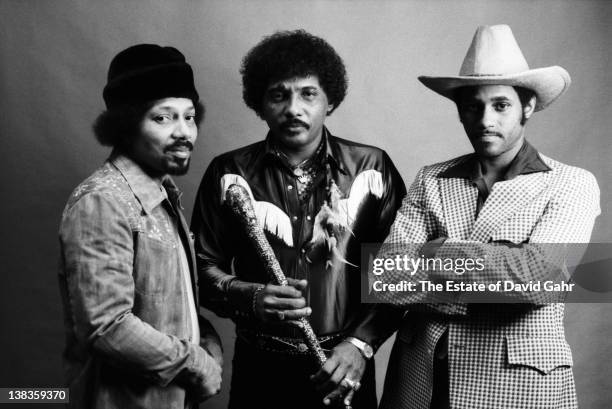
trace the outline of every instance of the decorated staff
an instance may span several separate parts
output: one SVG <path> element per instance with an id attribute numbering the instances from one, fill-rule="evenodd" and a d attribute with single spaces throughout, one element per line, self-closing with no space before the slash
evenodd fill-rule
<path id="1" fill-rule="evenodd" d="M 266 272 L 275 284 L 284 286 L 289 284 L 275 256 L 274 252 L 266 238 L 263 229 L 259 223 L 248 193 L 246 189 L 238 184 L 232 184 L 228 189 L 226 195 L 226 202 L 232 211 L 244 227 L 248 237 L 251 241 L 260 257 Z M 323 366 L 327 359 L 309 322 L 306 317 L 301 317 L 296 322 L 303 334 L 304 339 L 313 355 L 316 357 L 320 365 Z M 357 381 L 347 386 L 351 389 L 347 395 L 351 396 L 360 388 L 361 384 Z M 345 409 L 351 409 L 349 397 L 349 401 L 345 400 Z"/>
<path id="2" fill-rule="evenodd" d="M 245 188 L 237 184 L 233 184 L 228 189 L 226 195 L 226 202 L 243 225 L 248 236 L 260 257 L 266 272 L 275 284 L 285 286 L 289 284 L 275 256 L 274 252 L 266 238 L 263 230 L 258 221 L 248 193 Z M 299 328 L 301 329 L 304 339 L 312 353 L 317 359 L 321 366 L 325 363 L 326 357 L 309 322 L 306 317 L 302 317 L 297 320 Z"/>

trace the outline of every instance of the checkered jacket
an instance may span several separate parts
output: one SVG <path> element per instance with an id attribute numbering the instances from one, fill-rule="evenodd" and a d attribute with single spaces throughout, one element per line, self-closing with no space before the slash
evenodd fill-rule
<path id="1" fill-rule="evenodd" d="M 499 304 L 471 304 L 431 305 L 431 311 L 424 311 L 413 304 L 417 295 L 406 293 L 391 299 L 394 303 L 406 306 L 408 312 L 399 331 L 390 359 L 381 405 L 382 409 L 429 409 L 432 393 L 434 349 L 441 336 L 448 330 L 449 389 L 450 407 L 454 409 L 497 408 L 577 408 L 577 402 L 572 372 L 572 354 L 565 338 L 563 326 L 564 303 Z M 536 254 L 526 254 L 531 246 L 540 243 L 588 243 L 595 219 L 600 212 L 598 185 L 593 175 L 582 169 L 566 165 L 540 155 L 551 171 L 520 175 L 510 180 L 497 182 L 476 218 L 477 188 L 467 179 L 438 177 L 441 173 L 466 157 L 458 158 L 421 169 L 402 204 L 386 243 L 423 243 L 439 237 L 449 237 L 435 257 L 446 257 L 451 251 L 451 244 L 461 243 L 470 244 L 468 257 L 478 257 L 487 253 L 500 268 L 495 269 L 500 275 L 533 274 L 537 276 L 541 261 Z M 500 242 L 527 243 L 523 248 L 501 245 Z"/>

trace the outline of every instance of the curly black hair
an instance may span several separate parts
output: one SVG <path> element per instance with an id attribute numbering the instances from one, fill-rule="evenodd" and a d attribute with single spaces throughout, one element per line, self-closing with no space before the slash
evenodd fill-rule
<path id="1" fill-rule="evenodd" d="M 243 59 L 240 71 L 242 75 L 244 102 L 261 117 L 263 100 L 266 89 L 273 82 L 299 77 L 316 76 L 333 108 L 328 115 L 340 105 L 347 92 L 347 77 L 344 62 L 332 47 L 326 41 L 303 30 L 280 31 L 266 37 L 250 50 Z"/>
<path id="2" fill-rule="evenodd" d="M 145 114 L 157 101 L 149 101 L 143 103 L 127 104 L 104 111 L 98 116 L 93 125 L 93 131 L 99 143 L 104 146 L 109 146 L 125 150 L 128 149 L 134 139 L 139 133 L 140 126 Z M 194 104 L 195 110 L 195 121 L 198 126 L 203 119 L 205 112 L 204 105 L 199 101 Z"/>

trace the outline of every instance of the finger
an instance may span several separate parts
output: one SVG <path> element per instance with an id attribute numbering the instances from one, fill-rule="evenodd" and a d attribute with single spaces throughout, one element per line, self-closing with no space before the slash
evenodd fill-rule
<path id="1" fill-rule="evenodd" d="M 285 322 L 283 323 L 288 324 L 294 326 L 300 329 L 303 328 L 303 324 L 301 321 L 297 320 L 285 320 Z"/>
<path id="2" fill-rule="evenodd" d="M 307 280 L 299 280 L 291 278 L 287 278 L 288 284 L 293 287 L 301 291 L 302 291 L 306 288 L 308 284 Z"/>
<path id="3" fill-rule="evenodd" d="M 286 312 L 287 310 L 268 309 L 264 309 L 265 315 L 265 321 L 268 322 L 284 322 L 287 317 Z"/>
<path id="4" fill-rule="evenodd" d="M 352 400 L 356 391 L 355 389 L 350 389 L 352 390 L 349 390 L 344 399 L 344 403 L 345 407 L 350 407 L 352 402 Z"/>
<path id="5" fill-rule="evenodd" d="M 347 377 L 347 367 L 341 364 L 336 367 L 336 369 L 332 375 L 326 380 L 328 381 L 323 382 L 319 389 L 323 393 L 328 393 L 336 389 L 340 389 L 340 392 L 344 392 L 350 388 L 350 384 L 342 382 L 345 377 Z M 337 396 L 334 397 L 337 398 Z"/>
<path id="6" fill-rule="evenodd" d="M 346 378 L 347 378 L 352 381 L 352 385 L 349 385 L 351 390 L 358 391 L 361 387 L 361 382 L 360 382 L 363 375 L 363 372 L 356 368 L 352 368 L 347 371 Z"/>
<path id="7" fill-rule="evenodd" d="M 278 296 L 282 298 L 298 298 L 302 297 L 301 291 L 290 285 L 286 286 L 282 286 L 270 285 L 267 289 L 266 293 L 274 296 Z"/>
<path id="8" fill-rule="evenodd" d="M 342 400 L 344 396 L 348 395 L 348 394 L 352 389 L 343 382 L 339 385 L 324 397 L 323 402 L 325 405 L 329 405 L 335 402 L 338 402 Z"/>
<path id="9" fill-rule="evenodd" d="M 306 300 L 303 298 L 280 298 L 271 296 L 264 299 L 264 304 L 265 308 L 277 309 L 281 310 L 290 309 L 288 310 L 304 308 L 306 305 Z"/>
<path id="10" fill-rule="evenodd" d="M 313 310 L 309 307 L 305 307 L 305 308 L 289 310 L 283 310 L 284 314 L 284 318 L 288 320 L 298 320 L 301 318 L 310 316 Z"/>
<path id="11" fill-rule="evenodd" d="M 311 381 L 316 384 L 320 384 L 330 378 L 332 374 L 335 370 L 339 363 L 336 359 L 330 357 L 325 363 L 320 370 L 311 377 Z"/>

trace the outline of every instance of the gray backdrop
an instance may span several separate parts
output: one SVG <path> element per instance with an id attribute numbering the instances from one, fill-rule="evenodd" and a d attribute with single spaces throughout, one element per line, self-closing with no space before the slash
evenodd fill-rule
<path id="1" fill-rule="evenodd" d="M 189 216 L 200 177 L 214 155 L 263 138 L 267 127 L 242 103 L 239 67 L 242 56 L 263 36 L 279 29 L 303 28 L 328 40 L 345 59 L 350 79 L 348 98 L 327 122 L 332 131 L 340 136 L 386 148 L 408 185 L 419 167 L 471 151 L 452 103 L 423 87 L 415 78 L 420 74 L 456 74 L 476 27 L 481 24 L 509 23 L 531 67 L 559 64 L 570 72 L 574 82 L 565 96 L 546 111 L 536 114 L 528 126 L 528 139 L 547 156 L 593 171 L 601 187 L 603 212 L 593 234 L 593 242 L 611 242 L 612 224 L 610 216 L 611 147 L 609 130 L 612 125 L 610 61 L 612 1 L 510 1 L 506 0 L 438 1 L 133 1 L 0 1 L 0 87 L 2 256 L 0 363 L 0 386 L 60 386 L 63 337 L 60 302 L 56 280 L 58 223 L 64 203 L 72 189 L 104 160 L 109 151 L 97 145 L 90 130 L 92 121 L 103 109 L 101 93 L 110 59 L 120 50 L 136 43 L 149 42 L 172 45 L 183 51 L 195 70 L 197 86 L 207 107 L 207 116 L 200 133 L 190 174 L 177 180 L 185 192 L 186 211 Z M 611 377 L 612 327 L 606 314 L 612 312 L 610 304 L 567 305 L 567 336 L 574 353 L 574 367 L 581 408 L 605 408 L 612 399 Z M 212 317 L 226 347 L 225 387 L 222 394 L 202 406 L 219 409 L 226 403 L 234 336 L 230 322 Z M 377 356 L 381 379 L 387 364 L 388 343 Z"/>

